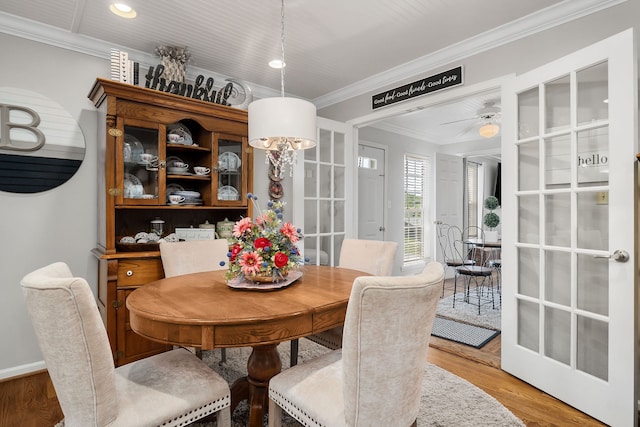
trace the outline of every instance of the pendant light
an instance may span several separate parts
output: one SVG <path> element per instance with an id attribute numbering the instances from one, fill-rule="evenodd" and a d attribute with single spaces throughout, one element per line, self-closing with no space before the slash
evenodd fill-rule
<path id="1" fill-rule="evenodd" d="M 248 106 L 248 132 L 249 144 L 254 148 L 266 150 L 266 156 L 265 163 L 273 165 L 275 175 L 282 177 L 286 166 L 290 167 L 290 175 L 292 175 L 297 151 L 314 147 L 316 143 L 316 106 L 310 102 L 297 98 L 285 97 L 284 86 L 284 69 L 285 65 L 284 48 L 285 33 L 284 18 L 284 0 L 281 1 L 281 96 L 261 99 L 253 102 Z"/>

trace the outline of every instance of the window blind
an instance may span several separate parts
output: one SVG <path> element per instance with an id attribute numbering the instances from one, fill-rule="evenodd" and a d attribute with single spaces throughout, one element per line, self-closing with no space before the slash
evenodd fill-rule
<path id="1" fill-rule="evenodd" d="M 429 199 L 427 192 L 427 181 L 429 176 L 430 166 L 430 162 L 428 158 L 422 158 L 414 156 L 406 155 L 404 161 L 404 255 L 403 259 L 405 263 L 422 260 L 427 257 L 425 241 L 425 222 L 427 218 L 427 207 Z"/>

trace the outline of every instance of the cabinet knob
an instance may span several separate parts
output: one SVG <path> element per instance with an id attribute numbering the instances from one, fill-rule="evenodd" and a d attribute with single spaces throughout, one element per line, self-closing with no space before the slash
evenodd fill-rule
<path id="1" fill-rule="evenodd" d="M 132 270 L 128 270 L 126 273 L 127 276 L 129 277 L 133 276 L 133 272 Z"/>

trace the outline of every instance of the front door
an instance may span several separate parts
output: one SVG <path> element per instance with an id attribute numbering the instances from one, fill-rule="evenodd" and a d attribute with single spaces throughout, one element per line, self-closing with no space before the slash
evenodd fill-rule
<path id="1" fill-rule="evenodd" d="M 637 149 L 637 74 L 633 31 L 629 30 L 518 77 L 503 87 L 503 210 L 502 271 L 503 286 L 502 369 L 609 425 L 620 426 L 637 426 L 637 358 L 638 327 L 635 313 L 637 264 L 635 242 L 638 231 L 634 218 L 637 182 L 634 178 Z"/>
<path id="2" fill-rule="evenodd" d="M 366 240 L 384 240 L 385 232 L 385 196 L 385 151 L 384 149 L 360 143 L 358 149 L 358 238 Z"/>

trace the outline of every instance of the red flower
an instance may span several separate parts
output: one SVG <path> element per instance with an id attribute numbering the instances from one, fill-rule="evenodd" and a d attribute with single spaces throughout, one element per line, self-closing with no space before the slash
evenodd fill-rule
<path id="1" fill-rule="evenodd" d="M 239 244 L 237 244 L 232 247 L 231 252 L 230 261 L 235 261 L 237 254 L 242 250 L 242 246 Z"/>
<path id="2" fill-rule="evenodd" d="M 285 253 L 281 252 L 277 252 L 279 253 L 276 253 L 273 260 L 274 260 L 274 264 L 277 268 L 281 268 L 288 264 L 289 259 L 288 257 Z"/>
<path id="3" fill-rule="evenodd" d="M 267 247 L 271 247 L 272 245 L 270 241 L 266 238 L 262 237 L 260 238 L 259 238 L 254 241 L 254 245 L 255 249 L 259 249 Z"/>

